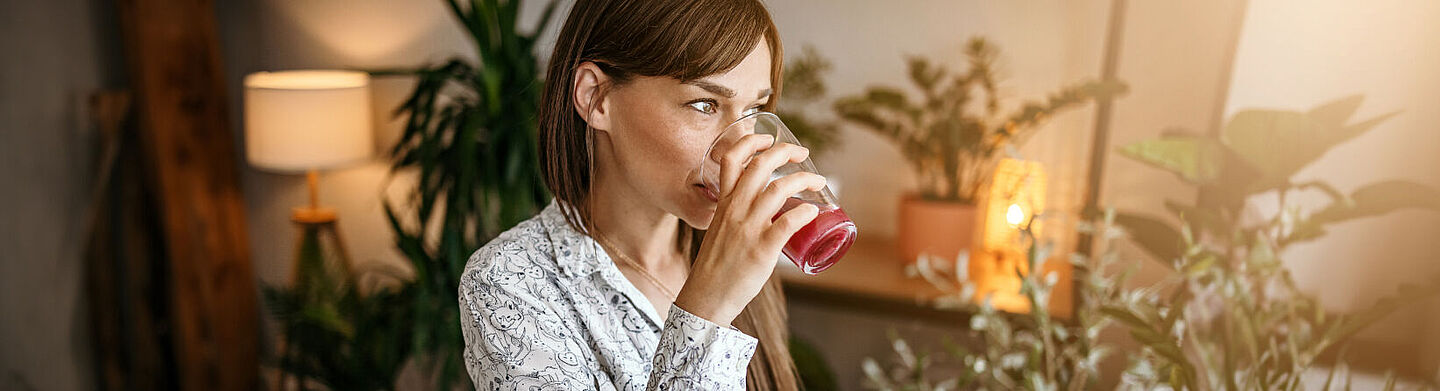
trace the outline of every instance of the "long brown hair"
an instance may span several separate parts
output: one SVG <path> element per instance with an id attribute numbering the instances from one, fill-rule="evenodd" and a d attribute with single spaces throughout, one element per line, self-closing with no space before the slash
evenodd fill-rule
<path id="1" fill-rule="evenodd" d="M 567 222 L 578 231 L 587 233 L 592 209 L 590 198 L 593 174 L 593 131 L 573 107 L 574 70 L 583 62 L 593 62 L 610 78 L 610 87 L 623 85 L 635 76 L 668 77 L 688 81 L 733 69 L 764 39 L 770 48 L 772 97 L 763 110 L 772 111 L 780 91 L 783 52 L 776 28 L 766 8 L 757 0 L 577 0 L 559 34 L 546 73 L 546 83 L 539 114 L 539 152 L 545 184 L 562 205 Z M 738 329 L 759 339 L 759 347 L 746 372 L 749 390 L 798 390 L 798 377 L 788 349 L 787 312 L 778 281 L 773 277 L 733 322 Z M 677 245 L 694 259 L 704 234 L 681 221 Z"/>

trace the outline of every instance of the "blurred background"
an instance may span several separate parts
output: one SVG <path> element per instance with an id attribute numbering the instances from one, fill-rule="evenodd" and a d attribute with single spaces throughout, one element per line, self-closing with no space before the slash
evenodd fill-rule
<path id="1" fill-rule="evenodd" d="M 807 145 L 862 234 L 836 267 L 808 277 L 783 260 L 777 264 L 790 304 L 792 348 L 808 389 L 1330 389 L 1435 388 L 1440 368 L 1440 89 L 1440 3 L 1428 0 L 996 1 L 767 0 L 786 49 L 786 88 L 779 113 Z M 534 175 L 533 121 L 540 71 L 571 1 L 289 0 L 164 2 L 155 0 L 6 0 L 0 7 L 0 217 L 0 389 L 467 389 L 454 297 L 459 268 L 473 249 L 550 201 Z"/>

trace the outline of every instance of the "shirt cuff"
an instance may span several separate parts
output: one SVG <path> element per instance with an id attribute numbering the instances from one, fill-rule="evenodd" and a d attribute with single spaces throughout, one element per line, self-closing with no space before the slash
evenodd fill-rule
<path id="1" fill-rule="evenodd" d="M 701 384 L 725 384 L 739 378 L 742 384 L 749 363 L 756 349 L 758 340 L 732 327 L 721 326 L 671 304 L 654 360 L 655 370 L 660 373 L 667 373 L 677 379 L 687 379 L 686 383 L 693 382 Z"/>

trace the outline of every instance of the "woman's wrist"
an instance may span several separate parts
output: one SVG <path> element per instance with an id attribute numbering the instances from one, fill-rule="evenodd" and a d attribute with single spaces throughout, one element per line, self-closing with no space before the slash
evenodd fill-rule
<path id="1" fill-rule="evenodd" d="M 699 292 L 695 287 L 687 284 L 678 295 L 674 303 L 678 307 L 694 315 L 716 324 L 730 328 L 733 321 L 737 316 L 744 306 L 735 306 L 727 303 L 718 295 Z"/>

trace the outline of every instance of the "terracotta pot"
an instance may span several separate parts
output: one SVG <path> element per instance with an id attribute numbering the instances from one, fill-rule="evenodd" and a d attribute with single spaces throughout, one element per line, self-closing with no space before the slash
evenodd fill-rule
<path id="1" fill-rule="evenodd" d="M 906 263 L 913 263 L 921 253 L 937 256 L 947 260 L 953 260 L 962 249 L 970 248 L 979 241 L 980 213 L 978 208 L 974 205 L 950 202 L 927 201 L 912 193 L 902 199 L 900 205 L 897 240 L 901 258 Z"/>

